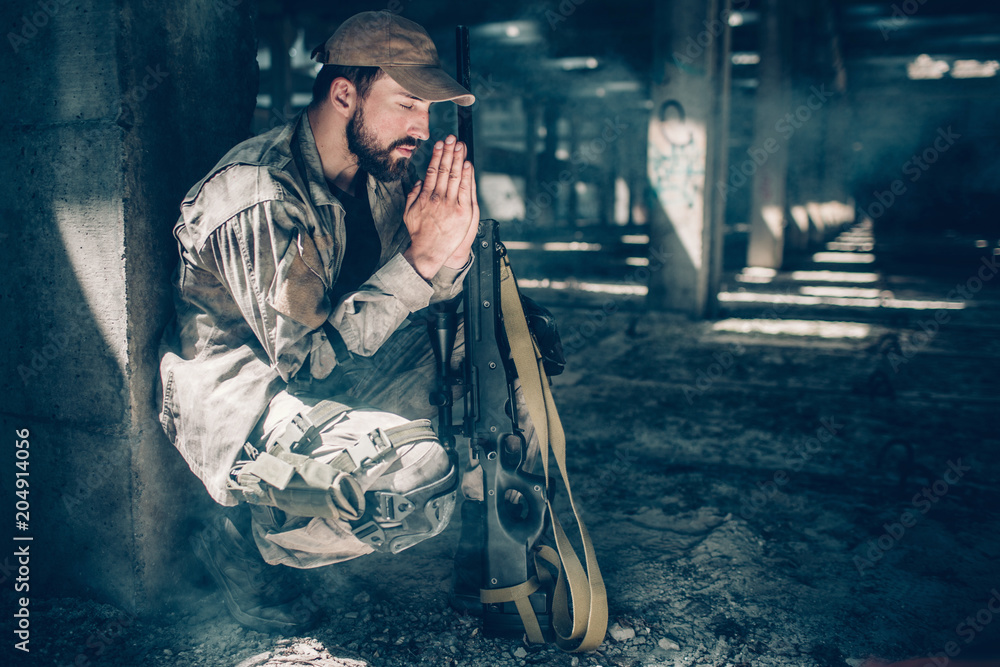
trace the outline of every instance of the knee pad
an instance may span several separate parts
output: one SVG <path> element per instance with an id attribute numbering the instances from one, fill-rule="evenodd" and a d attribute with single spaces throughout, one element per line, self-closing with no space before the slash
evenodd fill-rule
<path id="1" fill-rule="evenodd" d="M 247 445 L 248 459 L 238 462 L 231 472 L 229 490 L 240 500 L 279 509 L 288 515 L 346 521 L 357 538 L 377 551 L 398 553 L 443 531 L 451 519 L 456 503 L 458 474 L 454 459 L 441 445 L 428 420 L 418 420 L 387 429 L 378 428 L 337 454 L 328 464 L 295 452 L 317 437 L 322 424 L 310 419 L 311 413 L 295 415 L 282 434 L 268 440 L 267 452 L 259 452 Z"/>
<path id="2" fill-rule="evenodd" d="M 436 439 L 415 444 L 384 472 L 379 475 L 364 494 L 365 506 L 363 514 L 358 520 L 350 521 L 354 535 L 377 551 L 398 553 L 442 532 L 447 526 L 454 512 L 457 495 L 458 470 L 453 459 Z"/>

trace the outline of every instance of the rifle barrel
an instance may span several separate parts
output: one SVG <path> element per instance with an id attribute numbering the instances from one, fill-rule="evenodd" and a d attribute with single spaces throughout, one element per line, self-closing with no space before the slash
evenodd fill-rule
<path id="1" fill-rule="evenodd" d="M 471 92 L 471 61 L 469 31 L 467 26 L 456 26 L 457 82 Z M 458 106 L 458 140 L 464 142 L 467 148 L 467 160 L 474 164 L 473 127 L 472 120 L 472 108 L 467 106 Z"/>

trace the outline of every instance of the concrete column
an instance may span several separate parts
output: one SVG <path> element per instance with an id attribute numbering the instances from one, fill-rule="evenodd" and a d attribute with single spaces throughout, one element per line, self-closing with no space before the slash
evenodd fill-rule
<path id="1" fill-rule="evenodd" d="M 295 30 L 289 17 L 283 15 L 280 20 L 262 26 L 262 31 L 267 42 L 270 47 L 271 56 L 270 83 L 271 107 L 274 114 L 280 114 L 279 118 L 291 118 L 292 114 L 291 98 L 293 86 L 293 73 L 289 51 L 296 38 Z"/>
<path id="2" fill-rule="evenodd" d="M 524 163 L 525 193 L 525 202 L 535 202 L 539 191 L 539 161 L 537 149 L 538 137 L 538 130 L 540 118 L 540 107 L 536 99 L 525 96 L 522 101 L 525 123 L 525 159 Z"/>
<path id="3" fill-rule="evenodd" d="M 706 316 L 710 303 L 711 272 L 718 269 L 712 254 L 717 237 L 715 227 L 722 219 L 716 210 L 720 200 L 715 184 L 725 182 L 717 156 L 727 137 L 722 118 L 729 92 L 725 73 L 729 63 L 729 4 L 723 0 L 666 0 L 655 4 L 653 110 L 649 126 L 647 172 L 654 199 L 651 214 L 650 241 L 651 247 L 649 303 L 654 308 L 681 311 L 696 317 Z"/>
<path id="4" fill-rule="evenodd" d="M 12 26 L 0 65 L 0 96 L 6 101 L 0 162 L 11 167 L 0 184 L 6 240 L 0 248 L 6 278 L 0 288 L 2 353 L 3 432 L 27 431 L 30 446 L 30 525 L 19 534 L 31 536 L 31 597 L 82 594 L 135 611 L 153 609 L 184 579 L 192 557 L 178 527 L 204 493 L 159 428 L 154 398 L 159 334 L 171 313 L 169 277 L 177 257 L 171 232 L 183 194 L 232 145 L 247 134 L 256 94 L 255 48 L 250 3 L 242 0 L 185 0 L 154 4 L 132 0 L 84 0 L 73 3 L 10 2 L 0 12 L 3 26 Z"/>
<path id="5" fill-rule="evenodd" d="M 538 163 L 540 183 L 548 183 L 545 196 L 540 196 L 540 202 L 548 202 L 540 206 L 541 211 L 537 221 L 539 227 L 550 227 L 555 226 L 560 206 L 558 195 L 558 162 L 556 157 L 559 141 L 559 120 L 562 112 L 560 103 L 552 99 L 545 99 L 542 114 L 542 122 L 545 129 L 545 135 L 543 141 L 543 147 Z"/>
<path id="6" fill-rule="evenodd" d="M 829 240 L 843 227 L 855 221 L 855 206 L 849 190 L 849 167 L 853 152 L 853 143 L 850 139 L 852 132 L 852 109 L 846 94 L 838 92 L 835 98 L 830 100 L 824 142 L 824 153 L 825 157 L 820 186 L 824 202 L 837 202 L 842 213 L 831 230 L 818 225 L 810 230 L 810 240 L 817 245 Z"/>
<path id="7" fill-rule="evenodd" d="M 754 141 L 751 149 L 760 156 L 753 179 L 750 220 L 751 227 L 747 262 L 749 266 L 780 268 L 783 259 L 787 201 L 788 149 L 782 150 L 776 134 L 776 126 L 789 112 L 789 81 L 786 56 L 791 37 L 790 15 L 787 9 L 787 0 L 763 0 L 761 21 L 759 86 L 757 91 Z"/>
<path id="8" fill-rule="evenodd" d="M 579 199 L 576 187 L 579 179 L 574 174 L 574 178 L 566 184 L 567 207 L 566 214 L 566 222 L 569 227 L 577 227 L 579 218 Z M 567 115 L 567 119 L 569 127 L 569 133 L 568 142 L 570 155 L 577 155 L 580 138 L 580 118 L 572 111 L 568 111 Z"/>

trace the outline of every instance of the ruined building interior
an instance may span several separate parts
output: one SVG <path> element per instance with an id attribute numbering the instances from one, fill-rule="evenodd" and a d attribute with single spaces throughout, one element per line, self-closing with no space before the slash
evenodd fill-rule
<path id="1" fill-rule="evenodd" d="M 1000 5 L 990 0 L 519 0 L 509 2 L 312 0 L 14 0 L 3 3 L 2 112 L 2 291 L 4 473 L 0 477 L 8 543 L 0 554 L 4 665 L 181 666 L 573 666 L 836 667 L 1000 665 L 1000 434 L 1000 277 Z M 307 106 L 318 67 L 308 56 L 345 19 L 363 10 L 387 10 L 422 24 L 437 44 L 446 70 L 455 71 L 455 26 L 470 27 L 477 185 L 483 217 L 497 220 L 521 290 L 556 314 L 568 365 L 551 386 L 567 436 L 574 497 L 593 539 L 608 595 L 609 633 L 596 652 L 571 654 L 552 646 L 484 636 L 479 619 L 448 605 L 458 520 L 441 535 L 397 556 L 375 555 L 299 574 L 310 589 L 319 623 L 306 635 L 283 637 L 247 630 L 232 620 L 189 544 L 212 501 L 159 428 L 155 395 L 160 334 L 172 315 L 171 279 L 178 254 L 171 232 L 183 194 L 235 143 L 289 122 Z M 432 139 L 455 131 L 455 106 L 432 106 Z M 412 159 L 426 166 L 431 140 Z"/>

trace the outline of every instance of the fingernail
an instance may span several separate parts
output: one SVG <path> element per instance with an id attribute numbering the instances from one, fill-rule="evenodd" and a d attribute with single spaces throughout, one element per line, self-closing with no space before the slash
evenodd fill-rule
<path id="1" fill-rule="evenodd" d="M 456 140 L 454 136 L 450 135 L 446 138 L 446 143 L 450 145 L 451 144 L 455 143 Z"/>
<path id="2" fill-rule="evenodd" d="M 471 163 L 467 161 L 467 162 L 464 163 L 464 169 L 470 169 L 472 165 L 471 164 Z"/>
<path id="3" fill-rule="evenodd" d="M 463 150 L 465 149 L 465 145 L 463 142 L 459 142 L 456 147 L 456 150 Z"/>
<path id="4" fill-rule="evenodd" d="M 444 145 L 442 141 L 438 141 L 435 143 L 434 150 L 438 150 L 442 149 Z"/>

